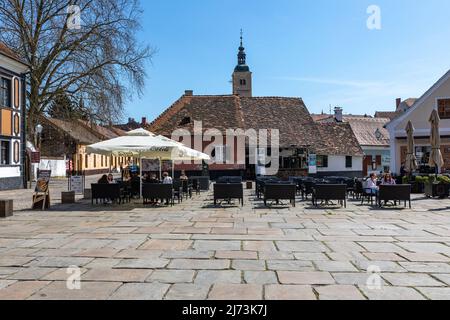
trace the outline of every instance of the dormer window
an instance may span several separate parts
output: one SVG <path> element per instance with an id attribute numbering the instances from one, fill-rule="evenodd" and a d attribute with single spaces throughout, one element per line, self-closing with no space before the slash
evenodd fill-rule
<path id="1" fill-rule="evenodd" d="M 383 135 L 379 128 L 378 128 L 375 133 L 375 136 L 377 140 L 381 140 L 383 137 Z"/>
<path id="2" fill-rule="evenodd" d="M 191 118 L 189 117 L 184 117 L 181 121 L 179 125 L 182 126 L 183 126 L 187 125 L 191 123 Z"/>

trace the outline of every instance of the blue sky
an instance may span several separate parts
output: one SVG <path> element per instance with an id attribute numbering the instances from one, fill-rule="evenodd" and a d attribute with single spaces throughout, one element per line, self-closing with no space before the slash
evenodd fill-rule
<path id="1" fill-rule="evenodd" d="M 395 106 L 395 98 L 419 97 L 450 68 L 450 24 L 448 20 L 450 1 L 446 0 L 415 1 L 411 0 L 191 0 L 167 0 L 163 1 L 143 0 L 143 30 L 138 36 L 141 42 L 156 47 L 157 52 L 147 67 L 148 78 L 142 97 L 136 96 L 126 104 L 125 116 L 139 119 L 145 115 L 151 121 L 181 96 L 186 89 L 193 89 L 195 94 L 231 94 L 231 74 L 236 64 L 240 28 L 244 28 L 244 43 L 247 55 L 247 61 L 253 73 L 253 95 L 258 96 L 279 96 L 302 97 L 311 113 L 327 112 L 330 105 L 343 107 L 345 113 L 362 114 L 373 114 L 375 110 L 392 110 Z M 377 4 L 381 10 L 381 30 L 369 30 L 366 25 L 368 5 Z"/>

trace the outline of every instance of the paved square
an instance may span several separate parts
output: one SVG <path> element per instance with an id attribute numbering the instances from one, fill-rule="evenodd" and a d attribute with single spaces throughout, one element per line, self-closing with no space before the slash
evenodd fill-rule
<path id="1" fill-rule="evenodd" d="M 244 208 L 238 206 L 212 207 L 211 193 L 203 193 L 172 207 L 144 207 L 139 203 L 116 206 L 91 206 L 89 201 L 79 200 L 77 204 L 64 206 L 57 203 L 47 212 L 29 211 L 17 198 L 14 216 L 0 221 L 0 299 L 223 299 L 227 300 L 262 299 L 339 299 L 348 300 L 371 299 L 450 299 L 450 200 L 433 200 L 414 195 L 413 209 L 394 208 L 378 209 L 350 200 L 347 208 L 312 208 L 310 203 L 298 199 L 296 208 L 285 206 L 268 209 L 255 199 L 253 192 L 246 191 Z M 67 284 L 73 284 L 78 275 L 81 280 L 81 290 L 69 290 Z M 2 194 L 2 198 L 9 197 L 11 193 Z"/>

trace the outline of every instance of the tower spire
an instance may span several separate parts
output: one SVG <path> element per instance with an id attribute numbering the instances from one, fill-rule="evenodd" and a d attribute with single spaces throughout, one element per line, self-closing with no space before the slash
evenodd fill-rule
<path id="1" fill-rule="evenodd" d="M 243 31 L 241 28 L 240 33 L 240 45 L 238 55 L 238 64 L 236 68 L 242 71 L 248 71 L 248 67 L 246 64 L 246 56 L 245 49 L 243 45 Z M 246 70 L 243 70 L 244 69 Z"/>
<path id="2" fill-rule="evenodd" d="M 240 32 L 240 47 L 243 47 L 243 30 L 241 27 Z"/>

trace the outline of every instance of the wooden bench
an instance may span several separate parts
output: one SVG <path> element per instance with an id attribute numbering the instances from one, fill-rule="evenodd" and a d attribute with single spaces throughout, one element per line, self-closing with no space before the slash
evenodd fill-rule
<path id="1" fill-rule="evenodd" d="M 13 200 L 0 200 L 0 218 L 5 218 L 13 216 Z"/>

